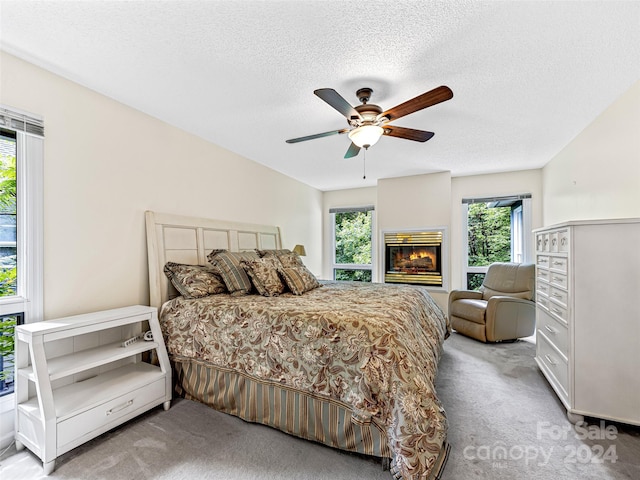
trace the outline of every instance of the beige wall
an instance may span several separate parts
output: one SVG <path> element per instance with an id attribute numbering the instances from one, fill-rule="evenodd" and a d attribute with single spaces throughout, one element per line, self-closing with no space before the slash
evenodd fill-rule
<path id="1" fill-rule="evenodd" d="M 543 169 L 543 225 L 549 225 L 565 221 L 604 218 L 631 218 L 640 217 L 640 81 L 638 81 L 549 162 Z"/>
<path id="2" fill-rule="evenodd" d="M 290 248 L 299 243 L 306 246 L 305 263 L 314 271 L 322 271 L 322 193 L 301 183 L 69 81 L 0 51 L 0 103 L 43 116 L 45 120 L 45 180 L 44 311 L 47 318 L 139 303 L 148 304 L 148 279 L 143 212 L 147 210 L 281 226 L 284 247 Z"/>

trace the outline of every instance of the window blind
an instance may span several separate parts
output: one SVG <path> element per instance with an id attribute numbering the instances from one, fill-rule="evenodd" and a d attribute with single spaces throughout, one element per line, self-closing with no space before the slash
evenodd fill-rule
<path id="1" fill-rule="evenodd" d="M 37 118 L 9 107 L 4 106 L 0 106 L 0 128 L 2 127 L 16 131 L 21 131 L 30 134 L 44 137 L 44 124 L 43 119 Z"/>
<path id="2" fill-rule="evenodd" d="M 463 198 L 461 202 L 464 204 L 483 203 L 513 201 L 512 202 L 525 199 L 532 198 L 531 194 L 518 194 L 520 195 L 500 196 L 491 197 L 473 198 Z"/>
<path id="3" fill-rule="evenodd" d="M 360 207 L 350 207 L 334 208 L 330 208 L 329 213 L 337 213 L 360 212 L 366 212 L 375 210 L 375 206 L 364 206 Z"/>

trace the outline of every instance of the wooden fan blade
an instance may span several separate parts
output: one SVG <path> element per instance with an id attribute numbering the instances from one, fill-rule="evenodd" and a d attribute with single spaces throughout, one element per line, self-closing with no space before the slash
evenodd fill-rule
<path id="1" fill-rule="evenodd" d="M 348 119 L 360 119 L 362 118 L 358 111 L 352 106 L 340 95 L 335 90 L 328 88 L 323 88 L 313 91 L 316 95 L 327 103 Z"/>
<path id="2" fill-rule="evenodd" d="M 426 142 L 434 136 L 434 133 L 432 132 L 425 131 L 402 127 L 387 125 L 384 126 L 384 135 L 406 139 L 421 142 Z"/>
<path id="3" fill-rule="evenodd" d="M 345 159 L 357 156 L 358 155 L 361 148 L 356 145 L 356 144 L 352 142 L 346 153 L 344 157 Z"/>
<path id="4" fill-rule="evenodd" d="M 316 134 L 302 137 L 286 140 L 286 143 L 296 143 L 300 142 L 333 135 L 338 134 L 342 134 L 348 132 L 349 128 L 337 130 Z"/>
<path id="5" fill-rule="evenodd" d="M 402 117 L 420 110 L 453 98 L 453 92 L 446 86 L 441 86 L 422 94 L 382 113 L 379 117 L 387 117 L 391 121 L 395 120 Z"/>

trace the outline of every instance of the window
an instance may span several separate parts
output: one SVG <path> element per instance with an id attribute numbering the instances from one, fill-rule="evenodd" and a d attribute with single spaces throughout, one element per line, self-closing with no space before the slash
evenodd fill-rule
<path id="1" fill-rule="evenodd" d="M 334 235 L 333 233 L 334 245 L 333 274 L 334 280 L 344 280 L 372 282 L 372 254 L 373 250 L 372 239 L 373 207 L 360 207 L 358 208 L 334 208 L 329 211 L 333 217 Z"/>
<path id="2" fill-rule="evenodd" d="M 43 120 L 11 108 L 0 106 L 0 397 L 13 392 L 13 376 L 14 326 L 23 322 L 36 321 L 42 319 L 42 257 L 43 245 L 42 228 L 43 224 L 42 211 L 43 151 Z"/>
<path id="3" fill-rule="evenodd" d="M 17 219 L 16 136 L 13 132 L 0 130 L 0 299 L 15 296 L 17 284 Z M 18 322 L 20 315 L 7 315 L 0 318 L 0 396 L 13 392 L 13 353 L 14 349 L 13 334 L 14 327 Z"/>
<path id="4" fill-rule="evenodd" d="M 474 290 L 480 287 L 490 264 L 496 262 L 512 262 L 521 263 L 529 261 L 529 251 L 530 239 L 526 232 L 531 232 L 531 198 L 529 194 L 515 196 L 472 199 L 463 199 L 464 235 L 466 239 L 463 267 L 466 280 L 466 288 Z"/>

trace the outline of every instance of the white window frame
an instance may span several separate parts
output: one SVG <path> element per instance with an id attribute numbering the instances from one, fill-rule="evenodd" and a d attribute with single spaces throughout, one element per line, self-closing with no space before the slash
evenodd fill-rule
<path id="1" fill-rule="evenodd" d="M 334 208 L 330 209 L 332 234 L 331 238 L 332 258 L 332 278 L 335 279 L 335 272 L 337 269 L 350 270 L 367 270 L 371 271 L 371 282 L 376 282 L 376 272 L 374 267 L 376 260 L 376 239 L 374 234 L 375 228 L 375 208 L 371 206 L 360 206 L 358 207 L 348 207 Z M 371 211 L 371 264 L 346 264 L 336 263 L 336 228 L 335 213 L 357 212 L 358 211 Z"/>
<path id="2" fill-rule="evenodd" d="M 522 222 L 517 221 L 514 229 L 514 220 L 512 214 L 511 225 L 512 244 L 511 253 L 511 261 L 518 263 L 533 263 L 532 238 L 532 200 L 530 194 L 515 195 L 522 203 Z M 462 250 L 462 287 L 464 290 L 467 286 L 467 275 L 471 273 L 487 274 L 488 266 L 468 266 L 468 207 L 470 200 L 474 202 L 486 202 L 504 200 L 514 198 L 514 195 L 497 195 L 494 197 L 485 197 L 479 198 L 463 199 L 462 206 L 463 235 Z M 514 242 L 513 236 L 515 229 L 521 229 L 522 247 L 522 253 L 513 248 Z M 514 254 L 521 254 L 521 259 L 514 258 Z"/>
<path id="3" fill-rule="evenodd" d="M 0 106 L 1 127 L 16 132 L 17 207 L 17 262 L 18 274 L 17 295 L 0 299 L 0 315 L 24 314 L 23 321 L 27 323 L 42 320 L 43 311 L 43 214 L 44 154 L 44 136 L 29 132 L 29 124 L 43 125 L 42 119 L 34 115 L 25 113 L 9 107 Z"/>

